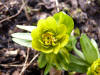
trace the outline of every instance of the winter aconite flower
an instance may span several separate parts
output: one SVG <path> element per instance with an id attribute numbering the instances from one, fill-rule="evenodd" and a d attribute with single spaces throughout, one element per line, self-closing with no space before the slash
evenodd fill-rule
<path id="1" fill-rule="evenodd" d="M 37 26 L 38 27 L 31 32 L 32 40 L 32 47 L 36 50 L 46 53 L 51 53 L 52 52 L 56 54 L 60 49 L 61 48 L 65 46 L 68 42 L 69 36 L 66 32 L 67 32 L 67 27 L 63 24 L 58 24 L 54 18 L 52 17 L 47 17 L 49 18 L 39 20 Z"/>
<path id="2" fill-rule="evenodd" d="M 97 59 L 88 70 L 87 75 L 100 75 L 100 59 Z"/>

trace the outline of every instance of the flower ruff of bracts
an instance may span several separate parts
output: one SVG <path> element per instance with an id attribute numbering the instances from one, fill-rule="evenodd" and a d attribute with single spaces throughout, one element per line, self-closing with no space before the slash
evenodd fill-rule
<path id="1" fill-rule="evenodd" d="M 88 70 L 87 75 L 100 75 L 100 59 L 97 59 Z"/>
<path id="2" fill-rule="evenodd" d="M 67 32 L 67 29 L 65 25 L 63 24 L 57 24 L 56 20 L 52 17 L 47 17 L 49 18 L 39 20 L 37 26 L 38 27 L 31 32 L 32 40 L 32 48 L 39 51 L 46 53 L 51 53 L 52 52 L 56 54 L 59 52 L 60 48 L 64 47 L 68 42 L 69 36 L 66 32 Z"/>

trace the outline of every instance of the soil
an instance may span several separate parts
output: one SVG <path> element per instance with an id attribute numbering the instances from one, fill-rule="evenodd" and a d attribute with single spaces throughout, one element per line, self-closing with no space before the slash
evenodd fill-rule
<path id="1" fill-rule="evenodd" d="M 24 8 L 26 8 L 26 11 L 25 9 L 21 10 L 19 14 L 14 17 L 9 19 L 5 19 L 9 17 L 10 17 L 16 14 L 17 14 L 20 9 L 22 5 L 23 4 L 21 0 L 0 0 L 0 75 L 19 75 L 20 71 L 21 71 L 22 67 L 16 66 L 9 66 L 9 64 L 15 64 L 20 65 L 18 64 L 23 64 L 25 60 L 27 49 L 28 51 L 28 48 L 21 46 L 13 42 L 11 38 L 11 34 L 17 32 L 26 32 L 17 28 L 16 29 L 16 25 L 36 25 L 38 20 L 42 18 L 46 18 L 48 16 L 52 15 L 57 12 L 56 7 L 56 5 L 55 0 L 25 0 L 26 2 L 26 4 Z M 81 33 L 85 33 L 87 34 L 89 38 L 91 38 L 95 39 L 98 44 L 99 50 L 100 48 L 100 1 L 98 0 L 62 0 L 58 0 L 58 4 L 60 11 L 64 11 L 68 14 L 73 17 L 75 25 L 75 28 L 79 28 L 79 29 Z M 24 75 L 43 75 L 43 69 L 39 69 L 37 65 L 37 59 L 25 70 Z M 31 49 L 30 52 L 29 56 L 29 60 L 31 60 L 37 52 Z M 16 52 L 15 54 L 9 54 L 9 51 Z M 68 75 L 68 72 L 65 71 L 63 75 Z M 86 74 L 81 74 L 77 73 L 76 75 L 84 75 Z M 79 45 L 78 46 L 80 49 Z M 7 65 L 2 65 L 5 64 Z"/>

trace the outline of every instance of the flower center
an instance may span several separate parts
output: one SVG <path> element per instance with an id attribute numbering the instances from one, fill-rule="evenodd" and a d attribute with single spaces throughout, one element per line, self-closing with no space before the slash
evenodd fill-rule
<path id="1" fill-rule="evenodd" d="M 96 69 L 96 73 L 99 73 L 100 75 L 100 64 Z"/>
<path id="2" fill-rule="evenodd" d="M 51 46 L 55 46 L 56 44 L 56 39 L 53 34 L 54 33 L 49 32 L 45 32 L 47 33 L 42 34 L 42 40 L 44 44 L 44 45 Z"/>

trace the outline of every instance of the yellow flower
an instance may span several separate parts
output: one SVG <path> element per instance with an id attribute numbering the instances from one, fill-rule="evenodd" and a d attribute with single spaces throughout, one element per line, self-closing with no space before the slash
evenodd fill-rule
<path id="1" fill-rule="evenodd" d="M 49 17 L 46 19 L 42 19 L 38 21 L 37 28 L 35 29 L 31 32 L 32 40 L 32 47 L 36 50 L 41 51 L 45 53 L 49 53 L 54 52 L 56 55 L 60 49 L 61 48 L 65 46 L 68 42 L 69 36 L 70 35 L 66 34 L 67 30 L 66 26 L 63 24 L 58 24 L 60 25 L 57 24 L 55 19 L 53 17 Z"/>
<path id="2" fill-rule="evenodd" d="M 37 24 L 37 28 L 35 29 L 33 29 L 32 33 L 31 31 L 32 41 L 32 48 L 39 51 L 46 53 L 50 53 L 52 52 L 56 54 L 58 53 L 61 48 L 65 46 L 68 42 L 69 38 L 71 32 L 74 27 L 74 23 L 72 18 L 63 12 L 60 12 L 55 14 L 54 13 L 53 17 L 47 17 L 49 18 L 39 20 Z"/>
<path id="3" fill-rule="evenodd" d="M 91 67 L 89 67 L 87 74 L 88 75 L 100 75 L 100 58 L 95 61 L 94 62 Z"/>

